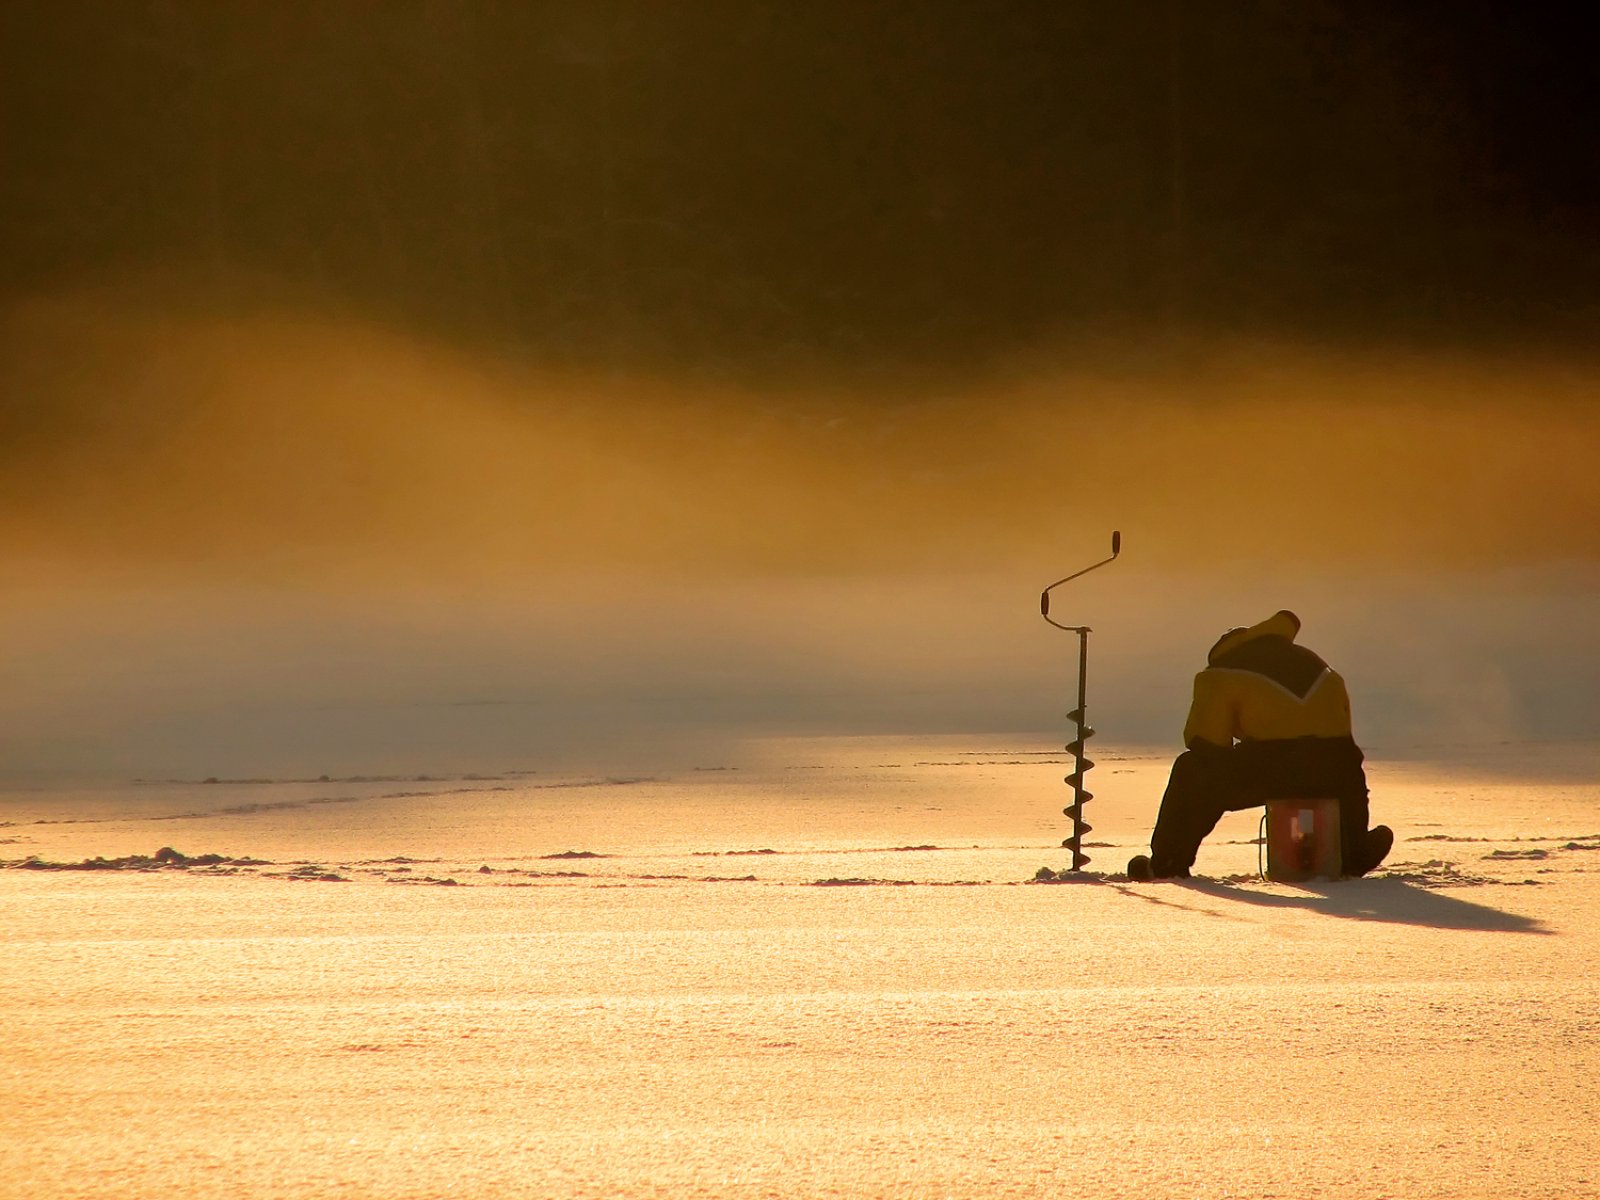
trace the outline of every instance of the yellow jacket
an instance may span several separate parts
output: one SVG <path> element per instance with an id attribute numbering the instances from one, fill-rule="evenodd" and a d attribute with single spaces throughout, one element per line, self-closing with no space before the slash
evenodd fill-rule
<path id="1" fill-rule="evenodd" d="M 1197 741 L 1223 747 L 1231 746 L 1234 740 L 1279 740 L 1303 737 L 1350 737 L 1352 732 L 1349 700 L 1344 680 L 1313 652 L 1293 643 L 1301 624 L 1294 614 L 1284 610 L 1251 627 L 1228 631 L 1210 651 L 1207 668 L 1195 676 L 1193 701 L 1184 729 L 1185 746 L 1193 747 Z"/>

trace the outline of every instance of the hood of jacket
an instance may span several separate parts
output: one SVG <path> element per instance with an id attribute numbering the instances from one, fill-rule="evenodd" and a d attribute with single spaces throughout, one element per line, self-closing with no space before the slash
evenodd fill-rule
<path id="1" fill-rule="evenodd" d="M 1280 637 L 1292 643 L 1300 630 L 1300 619 L 1290 610 L 1280 610 L 1271 616 L 1251 626 L 1232 629 L 1222 635 L 1208 652 L 1208 664 L 1215 665 L 1226 655 L 1251 641 L 1268 636 Z"/>

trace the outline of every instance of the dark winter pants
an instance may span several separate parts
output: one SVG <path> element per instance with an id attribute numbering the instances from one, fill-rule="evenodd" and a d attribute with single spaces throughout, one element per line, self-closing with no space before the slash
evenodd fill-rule
<path id="1" fill-rule="evenodd" d="M 1361 752 L 1352 739 L 1307 737 L 1288 740 L 1242 742 L 1228 750 L 1201 743 L 1176 758 L 1151 840 L 1153 872 L 1159 876 L 1187 875 L 1203 839 L 1214 829 L 1224 812 L 1255 808 L 1272 799 L 1338 798 L 1341 807 L 1342 853 L 1347 872 L 1357 872 L 1367 851 L 1365 838 L 1369 816 L 1368 794 Z"/>

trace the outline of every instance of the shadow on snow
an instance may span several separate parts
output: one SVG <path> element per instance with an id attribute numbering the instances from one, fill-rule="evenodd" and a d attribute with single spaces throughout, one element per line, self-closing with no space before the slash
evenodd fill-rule
<path id="1" fill-rule="evenodd" d="M 1262 891 L 1211 880 L 1191 879 L 1181 885 L 1185 890 L 1269 908 L 1295 908 L 1346 918 L 1461 930 L 1551 934 L 1538 920 L 1445 894 L 1399 879 L 1378 878 L 1330 884 L 1304 885 L 1294 895 Z"/>

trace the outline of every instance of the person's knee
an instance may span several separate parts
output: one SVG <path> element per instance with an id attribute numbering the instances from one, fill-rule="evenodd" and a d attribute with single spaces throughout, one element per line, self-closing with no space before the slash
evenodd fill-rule
<path id="1" fill-rule="evenodd" d="M 1181 752 L 1174 761 L 1171 772 L 1172 779 L 1190 783 L 1210 783 L 1222 777 L 1228 765 L 1227 751 L 1214 747 L 1200 745 Z"/>
<path id="2" fill-rule="evenodd" d="M 1228 752 L 1212 747 L 1186 750 L 1174 760 L 1167 791 L 1180 797 L 1185 806 L 1226 807 L 1228 799 L 1236 790 Z"/>

